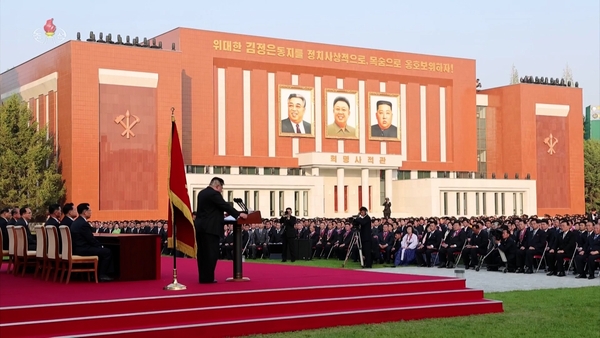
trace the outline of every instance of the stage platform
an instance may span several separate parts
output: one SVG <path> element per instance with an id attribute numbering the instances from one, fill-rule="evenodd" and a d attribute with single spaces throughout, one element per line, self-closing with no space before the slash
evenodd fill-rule
<path id="1" fill-rule="evenodd" d="M 163 287 L 172 281 L 173 259 L 163 256 L 161 280 L 132 282 L 91 283 L 86 281 L 73 281 L 67 285 L 33 279 L 32 275 L 18 276 L 6 274 L 6 263 L 0 271 L 0 337 L 93 337 L 97 336 L 136 337 L 159 337 L 183 334 L 196 337 L 236 337 L 253 334 L 303 330 L 335 326 L 470 315 L 503 312 L 502 302 L 483 299 L 483 291 L 468 289 L 464 279 L 417 275 L 380 273 L 355 270 L 258 263 L 244 263 L 244 275 L 250 278 L 250 282 L 224 282 L 232 273 L 232 261 L 219 261 L 216 275 L 218 284 L 198 284 L 196 261 L 191 259 L 178 259 L 179 282 L 187 286 L 185 291 L 164 291 Z"/>

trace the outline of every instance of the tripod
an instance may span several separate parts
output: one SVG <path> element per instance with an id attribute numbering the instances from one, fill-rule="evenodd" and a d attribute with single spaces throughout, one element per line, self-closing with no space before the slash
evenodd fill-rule
<path id="1" fill-rule="evenodd" d="M 361 266 L 364 266 L 364 263 L 362 251 L 362 243 L 360 234 L 357 230 L 353 235 L 353 236 L 349 245 L 347 253 L 343 265 L 342 263 L 342 267 L 345 267 L 346 264 L 350 255 L 355 245 L 358 249 L 359 260 L 360 259 Z"/>

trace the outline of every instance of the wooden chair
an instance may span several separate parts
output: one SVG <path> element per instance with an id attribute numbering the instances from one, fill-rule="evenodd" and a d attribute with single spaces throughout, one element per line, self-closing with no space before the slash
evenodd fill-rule
<path id="1" fill-rule="evenodd" d="M 14 264 L 15 260 L 14 255 L 15 246 L 14 239 L 14 226 L 12 225 L 8 225 L 7 227 L 8 239 L 9 240 L 8 253 L 9 261 L 8 259 L 7 273 L 11 273 L 12 271 L 14 274 Z"/>
<path id="2" fill-rule="evenodd" d="M 58 234 L 58 229 L 54 226 L 47 226 L 47 245 L 48 249 L 47 252 L 46 271 L 45 280 L 48 281 L 50 276 L 50 272 L 54 271 L 53 281 L 56 282 L 57 276 L 60 269 L 61 258 L 59 253 Z"/>
<path id="3" fill-rule="evenodd" d="M 39 271 L 40 277 L 43 280 L 46 273 L 47 259 L 48 261 L 47 252 L 47 239 L 46 230 L 45 226 L 37 225 L 34 229 L 36 236 L 36 265 L 34 275 L 33 277 L 36 278 Z"/>
<path id="4" fill-rule="evenodd" d="M 28 243 L 26 231 L 30 231 L 22 226 L 14 226 L 15 242 L 15 275 L 18 274 L 20 268 L 22 268 L 22 272 L 21 275 L 24 276 L 26 269 L 28 265 L 35 266 L 36 262 L 35 259 L 36 255 L 36 251 L 28 250 Z"/>
<path id="5" fill-rule="evenodd" d="M 0 248 L 1 249 L 0 252 L 0 269 L 4 261 L 4 257 L 9 257 L 9 251 L 2 248 Z M 0 244 L 4 243 L 3 242 L 3 236 L 1 230 L 0 232 Z"/>
<path id="6" fill-rule="evenodd" d="M 94 271 L 95 282 L 98 283 L 98 256 L 78 256 L 72 254 L 72 246 L 70 228 L 64 225 L 59 227 L 61 233 L 62 249 L 61 257 L 62 267 L 60 281 L 62 281 L 65 272 L 67 273 L 66 280 L 66 284 L 69 283 L 72 272 L 88 272 L 88 281 L 89 279 L 89 273 Z M 85 267 L 74 269 L 72 265 L 87 265 L 93 264 L 93 268 Z"/>

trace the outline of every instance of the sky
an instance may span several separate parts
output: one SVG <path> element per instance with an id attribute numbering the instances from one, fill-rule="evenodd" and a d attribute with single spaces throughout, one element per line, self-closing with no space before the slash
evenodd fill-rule
<path id="1" fill-rule="evenodd" d="M 520 77 L 527 75 L 561 78 L 568 63 L 574 78 L 583 89 L 584 105 L 600 105 L 600 0 L 561 1 L 557 0 L 505 0 L 501 1 L 471 0 L 424 0 L 411 2 L 404 0 L 372 0 L 368 1 L 308 0 L 297 2 L 266 0 L 182 1 L 178 0 L 114 1 L 50 1 L 30 0 L 25 2 L 2 0 L 0 4 L 0 71 L 4 72 L 56 46 L 56 42 L 37 42 L 35 32 L 42 29 L 47 19 L 53 18 L 55 25 L 66 33 L 67 39 L 75 39 L 78 31 L 86 38 L 90 31 L 145 37 L 153 37 L 177 27 L 183 27 L 322 43 L 425 54 L 468 58 L 477 60 L 477 76 L 485 89 L 509 84 L 512 66 L 516 67 Z"/>

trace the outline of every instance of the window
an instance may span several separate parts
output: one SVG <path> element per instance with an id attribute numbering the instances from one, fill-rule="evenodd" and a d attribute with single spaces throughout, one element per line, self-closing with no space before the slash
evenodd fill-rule
<path id="1" fill-rule="evenodd" d="M 380 200 L 379 202 L 380 206 L 384 202 L 386 195 L 385 176 L 385 170 L 381 170 L 379 171 L 380 181 Z"/>
<path id="2" fill-rule="evenodd" d="M 417 174 L 419 179 L 426 179 L 431 178 L 431 172 L 429 171 L 418 171 Z"/>
<path id="3" fill-rule="evenodd" d="M 498 198 L 498 193 L 494 193 L 494 203 L 495 215 L 499 215 L 499 210 L 498 205 L 499 207 Z"/>
<path id="4" fill-rule="evenodd" d="M 515 193 L 513 193 L 513 215 L 517 215 L 517 194 Z"/>
<path id="5" fill-rule="evenodd" d="M 487 215 L 487 207 L 486 192 L 482 193 L 482 213 L 483 215 Z"/>
<path id="6" fill-rule="evenodd" d="M 523 215 L 524 213 L 524 193 L 520 193 L 520 215 Z"/>
<path id="7" fill-rule="evenodd" d="M 450 176 L 450 172 L 448 171 L 438 171 L 437 174 L 437 178 L 449 178 Z"/>
<path id="8" fill-rule="evenodd" d="M 230 166 L 214 166 L 214 174 L 230 174 L 231 168 Z"/>
<path id="9" fill-rule="evenodd" d="M 410 180 L 411 178 L 411 172 L 406 170 L 398 170 L 397 173 L 397 180 Z"/>
<path id="10" fill-rule="evenodd" d="M 260 209 L 259 196 L 259 191 L 254 191 L 253 202 L 253 210 L 255 210 L 255 211 Z"/>
<path id="11" fill-rule="evenodd" d="M 479 216 L 480 214 L 480 195 L 479 193 L 475 193 L 476 203 L 476 216 Z"/>
<path id="12" fill-rule="evenodd" d="M 456 178 L 464 179 L 468 179 L 471 178 L 471 173 L 469 172 L 456 172 Z"/>
<path id="13" fill-rule="evenodd" d="M 334 187 L 334 212 L 338 213 L 338 187 L 336 184 Z"/>
<path id="14" fill-rule="evenodd" d="M 285 209 L 284 202 L 284 193 L 283 191 L 279 191 L 279 208 L 280 214 L 282 214 L 284 209 Z"/>
<path id="15" fill-rule="evenodd" d="M 191 174 L 203 174 L 207 173 L 206 168 L 206 166 L 196 165 L 186 165 L 186 173 Z"/>
<path id="16" fill-rule="evenodd" d="M 295 216 L 299 216 L 300 204 L 300 195 L 299 191 L 295 191 L 294 194 L 294 212 Z"/>
<path id="17" fill-rule="evenodd" d="M 363 199 L 362 190 L 362 186 L 358 186 L 358 206 L 361 207 L 363 206 Z"/>
<path id="18" fill-rule="evenodd" d="M 344 186 L 344 212 L 347 212 L 348 210 L 348 186 Z"/>
<path id="19" fill-rule="evenodd" d="M 449 193 L 445 192 L 443 194 L 443 214 L 444 216 L 448 215 L 448 194 Z"/>
<path id="20" fill-rule="evenodd" d="M 239 170 L 239 174 L 244 175 L 258 175 L 259 173 L 259 172 L 258 168 L 254 167 L 240 167 Z"/>
<path id="21" fill-rule="evenodd" d="M 248 207 L 250 198 L 250 192 L 248 191 L 244 191 L 244 199 L 243 201 L 245 205 L 246 203 L 246 207 Z"/>
<path id="22" fill-rule="evenodd" d="M 276 208 L 275 203 L 275 191 L 270 191 L 270 215 L 271 217 L 275 216 L 275 212 Z"/>
<path id="23" fill-rule="evenodd" d="M 456 193 L 456 214 L 459 215 L 461 214 L 461 210 L 460 206 L 461 204 L 460 193 Z"/>
<path id="24" fill-rule="evenodd" d="M 294 176 L 299 176 L 304 175 L 304 170 L 299 168 L 288 168 L 287 171 L 287 175 Z"/>
<path id="25" fill-rule="evenodd" d="M 264 168 L 264 175 L 280 175 L 280 168 L 271 167 L 268 167 Z"/>
<path id="26" fill-rule="evenodd" d="M 487 161 L 486 156 L 487 144 L 486 111 L 487 107 L 477 106 L 477 128 L 476 132 L 477 136 L 477 170 L 476 177 L 480 177 L 487 178 Z"/>
<path id="27" fill-rule="evenodd" d="M 233 191 L 228 191 L 227 194 L 228 198 L 228 202 L 233 202 L 234 196 Z"/>
<path id="28" fill-rule="evenodd" d="M 308 191 L 303 191 L 303 216 L 306 217 L 309 215 L 308 202 L 309 204 L 308 197 Z"/>
<path id="29" fill-rule="evenodd" d="M 505 216 L 504 215 L 506 214 L 505 207 L 505 193 L 501 193 L 501 215 Z"/>
<path id="30" fill-rule="evenodd" d="M 465 216 L 468 215 L 468 197 L 467 192 L 463 193 L 463 203 L 464 213 L 463 213 Z"/>

